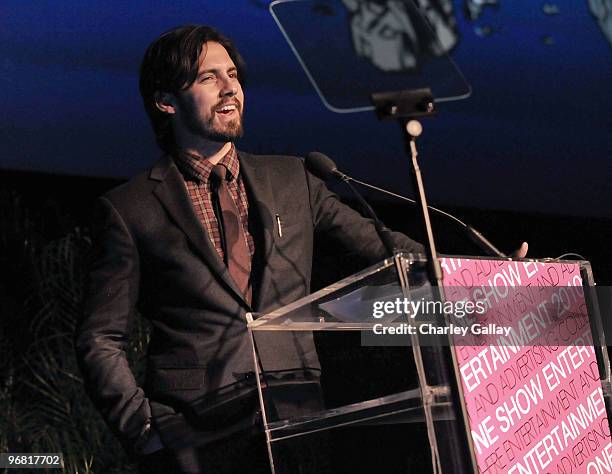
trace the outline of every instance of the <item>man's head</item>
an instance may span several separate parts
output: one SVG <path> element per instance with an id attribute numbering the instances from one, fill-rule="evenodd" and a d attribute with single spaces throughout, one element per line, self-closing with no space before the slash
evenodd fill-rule
<path id="1" fill-rule="evenodd" d="M 185 137 L 223 142 L 233 141 L 242 135 L 242 114 L 244 99 L 242 88 L 244 77 L 244 64 L 240 55 L 230 40 L 215 30 L 206 26 L 186 25 L 166 32 L 150 45 L 145 54 L 140 71 L 140 90 L 146 110 L 151 120 L 158 144 L 164 151 L 170 152 L 177 147 L 177 141 Z"/>

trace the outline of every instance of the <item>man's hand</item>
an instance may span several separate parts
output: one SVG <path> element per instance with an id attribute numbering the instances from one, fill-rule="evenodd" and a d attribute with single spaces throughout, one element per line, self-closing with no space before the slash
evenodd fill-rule
<path id="1" fill-rule="evenodd" d="M 145 455 L 151 454 L 164 448 L 164 446 L 156 429 L 152 426 L 150 421 L 148 421 L 143 429 L 141 434 L 134 447 L 136 454 Z"/>
<path id="2" fill-rule="evenodd" d="M 521 259 L 526 257 L 528 250 L 528 244 L 527 242 L 523 242 L 520 247 L 511 254 L 512 259 Z"/>

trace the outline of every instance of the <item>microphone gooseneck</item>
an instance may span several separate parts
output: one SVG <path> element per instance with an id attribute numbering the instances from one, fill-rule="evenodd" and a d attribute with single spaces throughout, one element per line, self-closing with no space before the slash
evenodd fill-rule
<path id="1" fill-rule="evenodd" d="M 373 220 L 376 231 L 387 252 L 388 256 L 392 257 L 397 250 L 393 241 L 390 230 L 382 223 L 372 208 L 357 190 L 350 182 L 351 178 L 338 170 L 337 167 L 331 158 L 319 152 L 312 152 L 307 155 L 306 162 L 307 168 L 320 179 L 327 180 L 334 178 L 344 181 L 364 209 L 368 216 Z"/>
<path id="2" fill-rule="evenodd" d="M 417 204 L 415 200 L 368 183 L 349 176 L 338 170 L 337 166 L 331 158 L 320 152 L 312 152 L 307 155 L 306 161 L 306 165 L 309 170 L 319 178 L 324 180 L 339 179 L 346 182 L 355 194 L 356 192 L 350 184 L 352 182 L 410 203 L 413 205 Z M 480 247 L 482 251 L 491 256 L 495 256 L 503 258 L 509 258 L 496 247 L 477 230 L 457 217 L 445 211 L 428 204 L 429 209 L 451 220 L 460 226 L 466 234 L 470 240 Z"/>

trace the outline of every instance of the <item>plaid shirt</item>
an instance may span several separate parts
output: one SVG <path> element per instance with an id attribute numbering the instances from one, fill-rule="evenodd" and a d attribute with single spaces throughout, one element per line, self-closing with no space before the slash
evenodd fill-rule
<path id="1" fill-rule="evenodd" d="M 218 221 L 214 211 L 212 200 L 212 191 L 209 178 L 214 166 L 208 160 L 183 152 L 178 152 L 175 157 L 176 163 L 183 175 L 188 193 L 196 213 L 221 259 L 224 260 L 224 254 L 222 246 Z M 255 248 L 254 240 L 248 229 L 248 201 L 244 183 L 240 174 L 240 168 L 236 150 L 234 144 L 218 164 L 224 165 L 227 169 L 228 188 L 240 215 L 240 220 L 246 237 L 250 255 L 252 260 Z"/>

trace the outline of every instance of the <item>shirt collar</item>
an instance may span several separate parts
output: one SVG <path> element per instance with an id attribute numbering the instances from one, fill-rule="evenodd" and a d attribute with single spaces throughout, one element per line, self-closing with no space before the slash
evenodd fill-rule
<path id="1" fill-rule="evenodd" d="M 214 165 L 205 158 L 179 150 L 175 155 L 176 162 L 182 174 L 187 178 L 207 184 Z M 225 166 L 227 170 L 227 180 L 230 181 L 237 178 L 239 174 L 240 167 L 236 149 L 232 142 L 229 150 L 221 159 L 218 164 Z"/>

